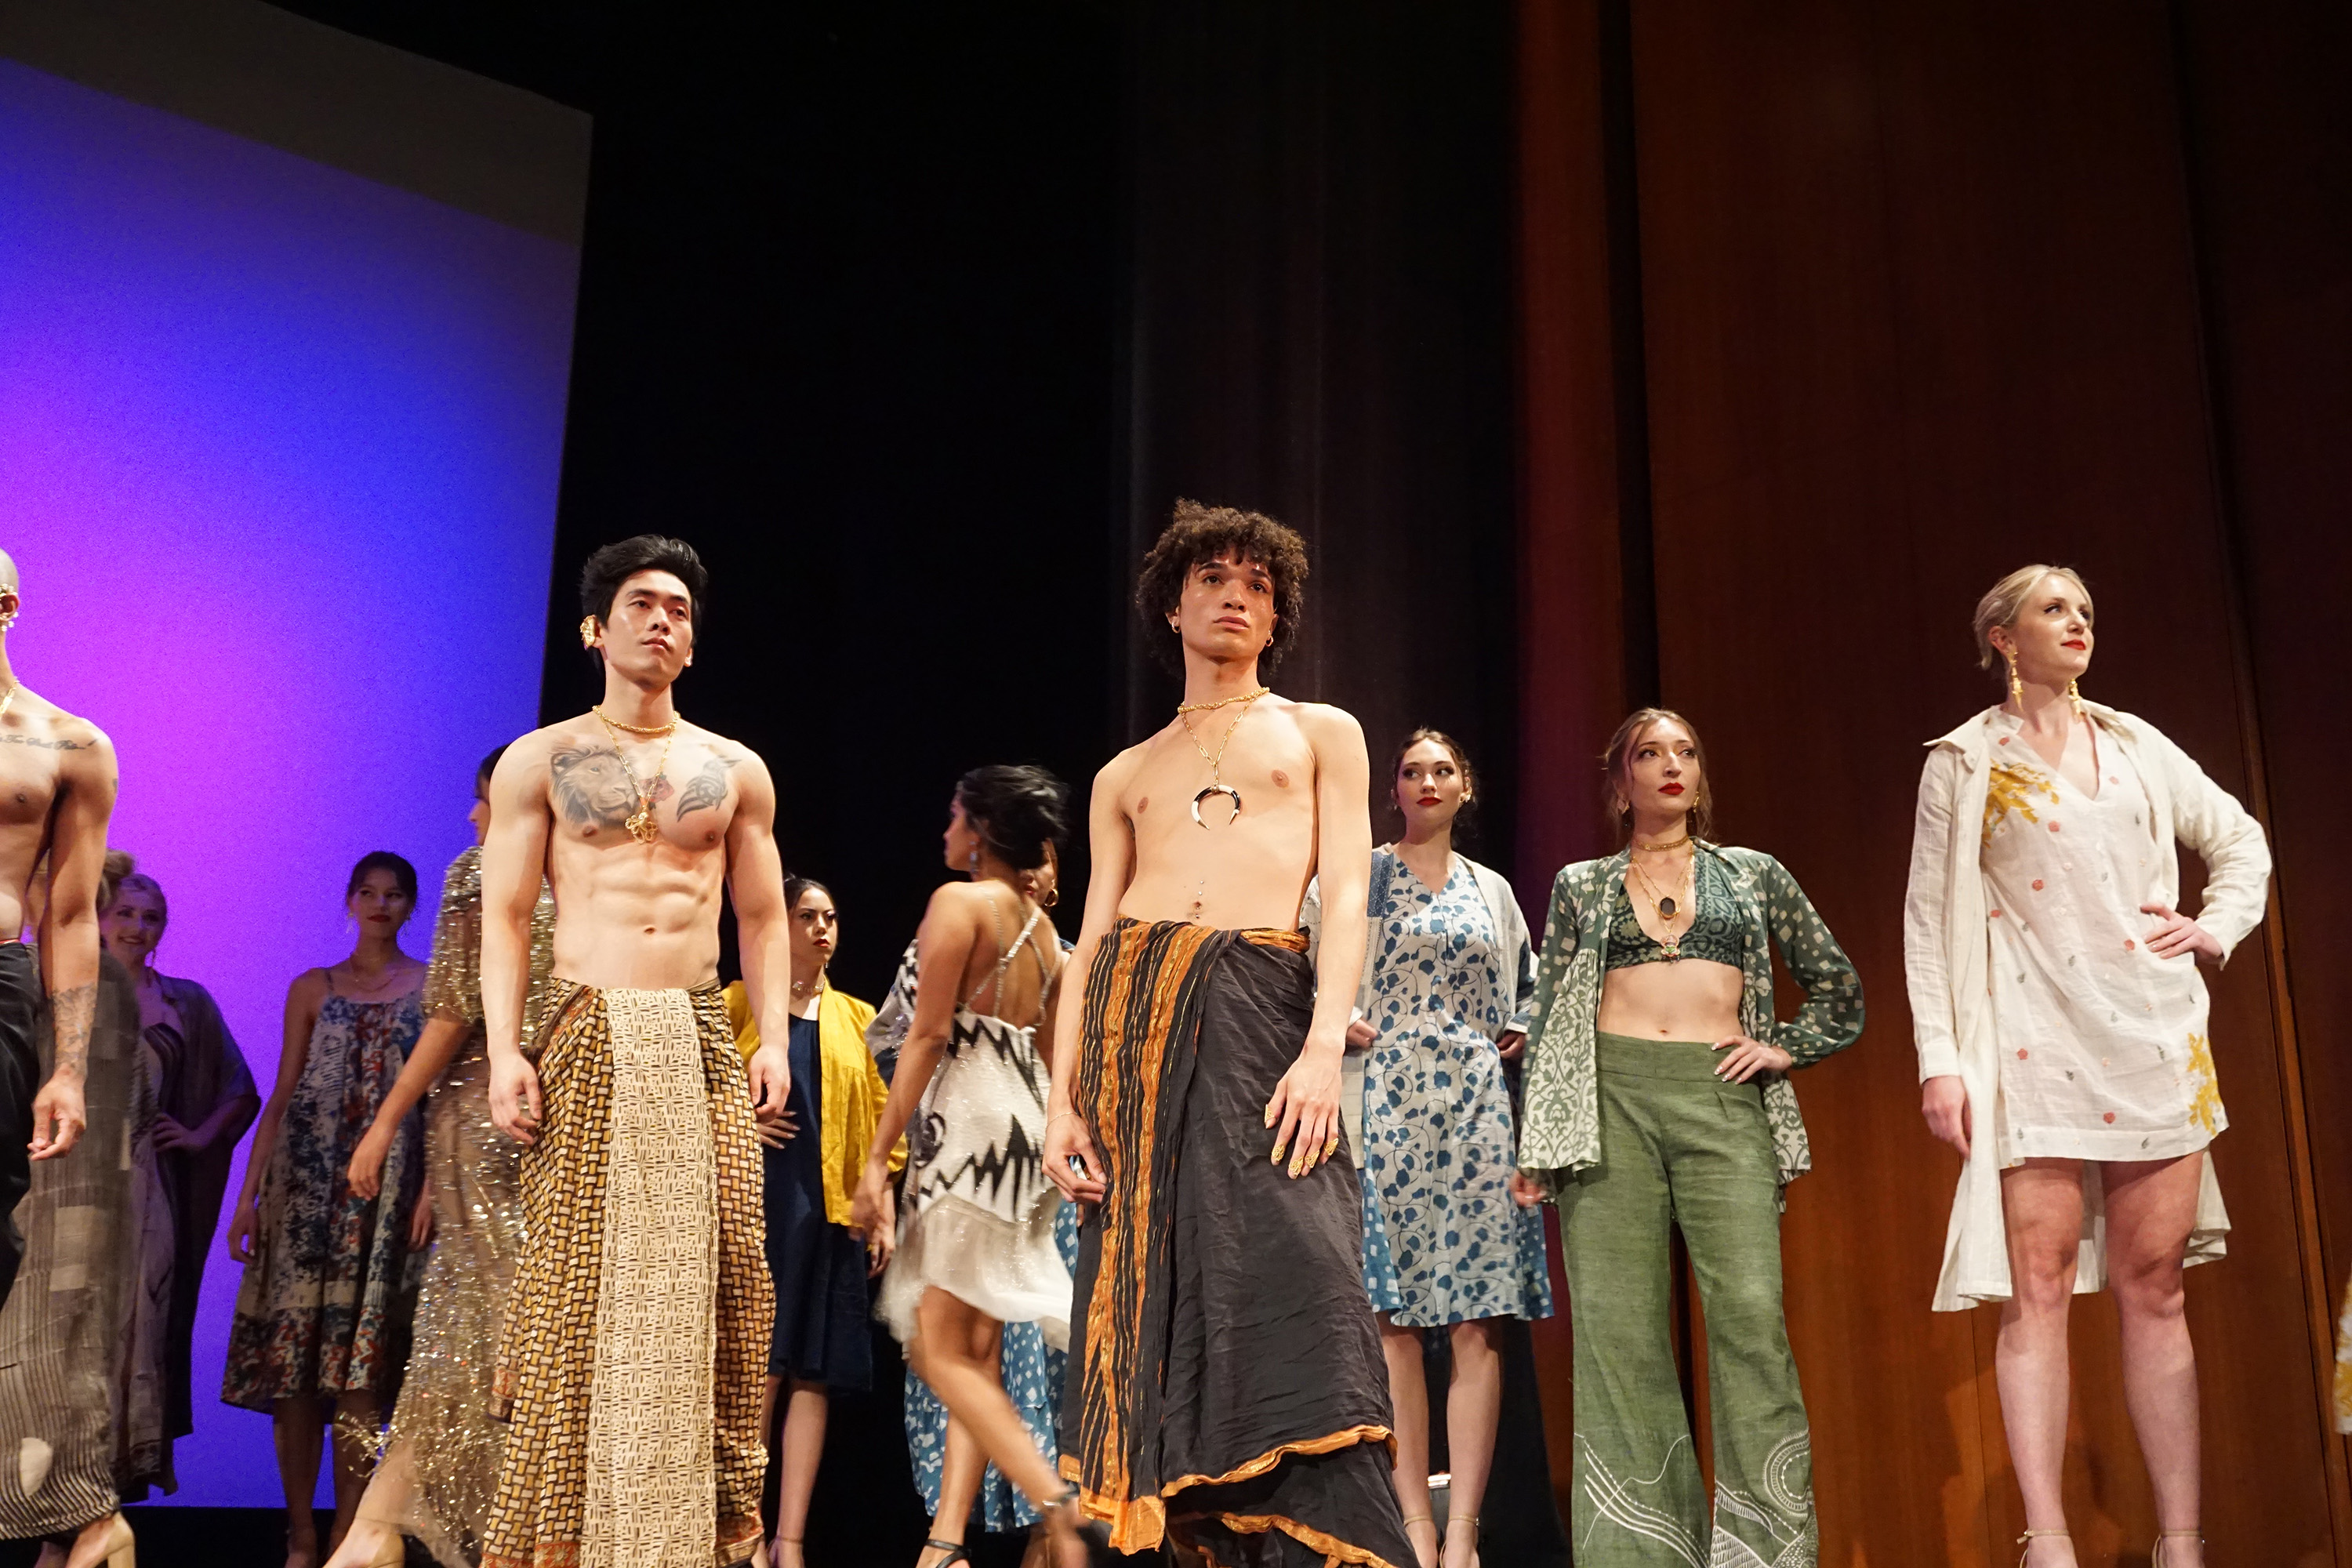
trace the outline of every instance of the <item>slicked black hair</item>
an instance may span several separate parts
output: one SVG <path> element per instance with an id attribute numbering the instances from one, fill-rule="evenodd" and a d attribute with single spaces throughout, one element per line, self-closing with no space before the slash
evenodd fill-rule
<path id="1" fill-rule="evenodd" d="M 583 566 L 581 582 L 581 604 L 583 614 L 607 623 L 619 590 L 628 578 L 644 571 L 663 571 L 677 576 L 688 589 L 691 616 L 698 630 L 703 618 L 709 574 L 696 550 L 681 540 L 655 534 L 643 534 L 605 545 L 591 554 Z"/>
<path id="2" fill-rule="evenodd" d="M 414 865 L 397 853 L 386 850 L 376 850 L 362 856 L 355 865 L 347 882 L 346 900 L 353 896 L 372 871 L 385 869 L 394 876 L 400 892 L 414 908 L 418 894 L 418 876 Z"/>
<path id="3" fill-rule="evenodd" d="M 497 765 L 508 747 L 505 743 L 495 748 L 483 758 L 477 770 L 476 789 L 478 795 L 486 795 L 488 785 Z"/>
<path id="4" fill-rule="evenodd" d="M 1045 863 L 1049 846 L 1057 853 L 1069 836 L 1069 788 L 1047 769 L 1031 764 L 993 764 L 975 768 L 961 777 L 955 796 L 990 849 L 1015 870 L 1032 870 Z"/>

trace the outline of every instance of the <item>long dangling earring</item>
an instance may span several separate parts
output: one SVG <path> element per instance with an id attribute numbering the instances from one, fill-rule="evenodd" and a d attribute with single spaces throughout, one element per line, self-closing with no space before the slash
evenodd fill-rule
<path id="1" fill-rule="evenodd" d="M 2002 652 L 2007 662 L 2009 674 L 2009 692 L 2011 700 L 2018 703 L 2021 711 L 2022 700 L 2022 684 L 2018 671 L 2016 657 L 2012 649 L 2004 648 Z"/>
<path id="2" fill-rule="evenodd" d="M 2075 679 L 2070 679 L 2067 689 L 2067 696 L 2072 705 L 2074 717 L 2078 720 L 2084 720 L 2086 716 L 2084 700 Z"/>

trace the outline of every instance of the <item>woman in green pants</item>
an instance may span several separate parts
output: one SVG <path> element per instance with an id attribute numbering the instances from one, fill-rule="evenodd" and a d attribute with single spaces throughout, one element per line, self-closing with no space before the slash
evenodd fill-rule
<path id="1" fill-rule="evenodd" d="M 1574 1527 L 1579 1568 L 1682 1563 L 1690 1568 L 1812 1568 L 1818 1555 L 1807 1420 L 1783 1321 L 1779 1222 L 1784 1185 L 1811 1165 L 1807 1140 L 1787 1075 L 1853 1043 L 1864 1017 L 1859 977 L 1790 875 L 1768 854 L 1707 843 L 1709 795 L 1702 750 L 1693 726 L 1673 711 L 1644 708 L 1622 724 L 1604 755 L 1612 807 L 1631 830 L 1625 851 L 1565 868 L 1557 878 L 1538 967 L 1518 1164 L 1559 1206 L 1574 1334 Z M 1701 1295 L 1707 1336 L 1716 1488 L 1711 1510 L 1691 1441 L 1670 1335 L 1670 1232 L 1682 1229 Z M 1791 1021 L 1775 1022 L 1770 954 L 1775 945 L 1808 999 Z"/>

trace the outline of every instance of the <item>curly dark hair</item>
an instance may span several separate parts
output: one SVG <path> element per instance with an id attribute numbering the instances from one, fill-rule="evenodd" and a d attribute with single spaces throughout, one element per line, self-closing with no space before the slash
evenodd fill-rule
<path id="1" fill-rule="evenodd" d="M 1066 842 L 1069 831 L 1070 790 L 1059 778 L 1043 767 L 1027 764 L 992 764 L 972 769 L 960 779 L 955 792 L 968 819 L 992 851 L 1017 871 L 1037 868 Z"/>
<path id="2" fill-rule="evenodd" d="M 677 577 L 688 589 L 692 616 L 698 631 L 708 589 L 708 573 L 696 550 L 681 540 L 655 534 L 644 534 L 604 545 L 591 554 L 583 567 L 580 593 L 583 613 L 606 622 L 622 584 L 631 576 L 645 571 L 666 571 Z"/>
<path id="3" fill-rule="evenodd" d="M 1294 530 L 1263 514 L 1178 500 L 1170 523 L 1143 560 L 1135 595 L 1136 610 L 1150 635 L 1147 641 L 1165 666 L 1181 673 L 1181 648 L 1164 631 L 1164 618 L 1177 608 L 1189 573 L 1230 552 L 1264 567 L 1272 578 L 1276 611 L 1273 637 L 1259 661 L 1261 678 L 1269 675 L 1296 643 L 1303 619 L 1304 586 L 1309 569 L 1305 540 Z"/>

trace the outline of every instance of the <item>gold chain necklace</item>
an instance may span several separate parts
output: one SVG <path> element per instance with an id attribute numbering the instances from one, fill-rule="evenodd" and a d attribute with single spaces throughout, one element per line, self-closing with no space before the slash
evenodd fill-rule
<path id="1" fill-rule="evenodd" d="M 1667 929 L 1678 911 L 1677 900 L 1671 895 L 1661 895 L 1654 882 L 1638 862 L 1629 860 L 1629 866 L 1643 884 L 1645 893 L 1662 929 Z M 1666 939 L 1660 944 L 1664 956 L 1672 962 L 1681 958 L 1680 944 L 1685 932 L 1678 933 L 1669 931 Z M 1695 860 L 1690 863 L 1692 887 L 1695 894 Z M 1682 885 L 1678 878 L 1677 888 Z"/>
<path id="2" fill-rule="evenodd" d="M 1200 755 L 1212 765 L 1212 783 L 1196 793 L 1191 809 L 1196 825 L 1208 828 L 1200 810 L 1202 801 L 1219 793 L 1230 798 L 1234 809 L 1228 824 L 1238 818 L 1244 808 L 1240 792 L 1223 782 L 1221 773 L 1222 759 L 1250 705 L 1271 690 L 1263 687 L 1255 691 L 1213 703 L 1179 706 L 1179 719 Z M 1200 742 L 1187 716 L 1190 712 L 1227 706 L 1239 701 L 1243 707 L 1232 721 L 1214 756 Z"/>
<path id="3" fill-rule="evenodd" d="M 663 781 L 678 720 L 675 715 L 667 726 L 652 729 L 617 724 L 602 713 L 601 708 L 592 707 L 592 712 L 604 726 L 628 781 L 639 802 L 639 809 L 625 819 L 625 825 L 634 838 L 649 846 L 659 838 L 659 828 L 654 816 L 655 800 L 652 790 Z M 641 735 L 662 734 L 663 742 L 662 752 L 651 782 L 640 784 L 623 750 L 616 730 Z"/>
<path id="4" fill-rule="evenodd" d="M 1691 841 L 1690 833 L 1686 832 L 1682 837 L 1669 841 L 1646 844 L 1633 843 L 1629 847 L 1637 852 L 1654 852 L 1669 850 L 1680 847 Z"/>
<path id="5" fill-rule="evenodd" d="M 602 712 L 601 707 L 593 707 L 591 711 L 611 730 L 616 730 L 642 737 L 667 737 L 672 734 L 681 721 L 681 716 L 674 713 L 672 719 L 663 725 L 640 727 L 611 720 Z"/>
<path id="6" fill-rule="evenodd" d="M 1178 710 L 1180 716 L 1194 712 L 1221 709 L 1237 702 L 1248 703 L 1270 693 L 1270 687 L 1261 686 L 1254 690 L 1210 702 L 1180 704 Z"/>

